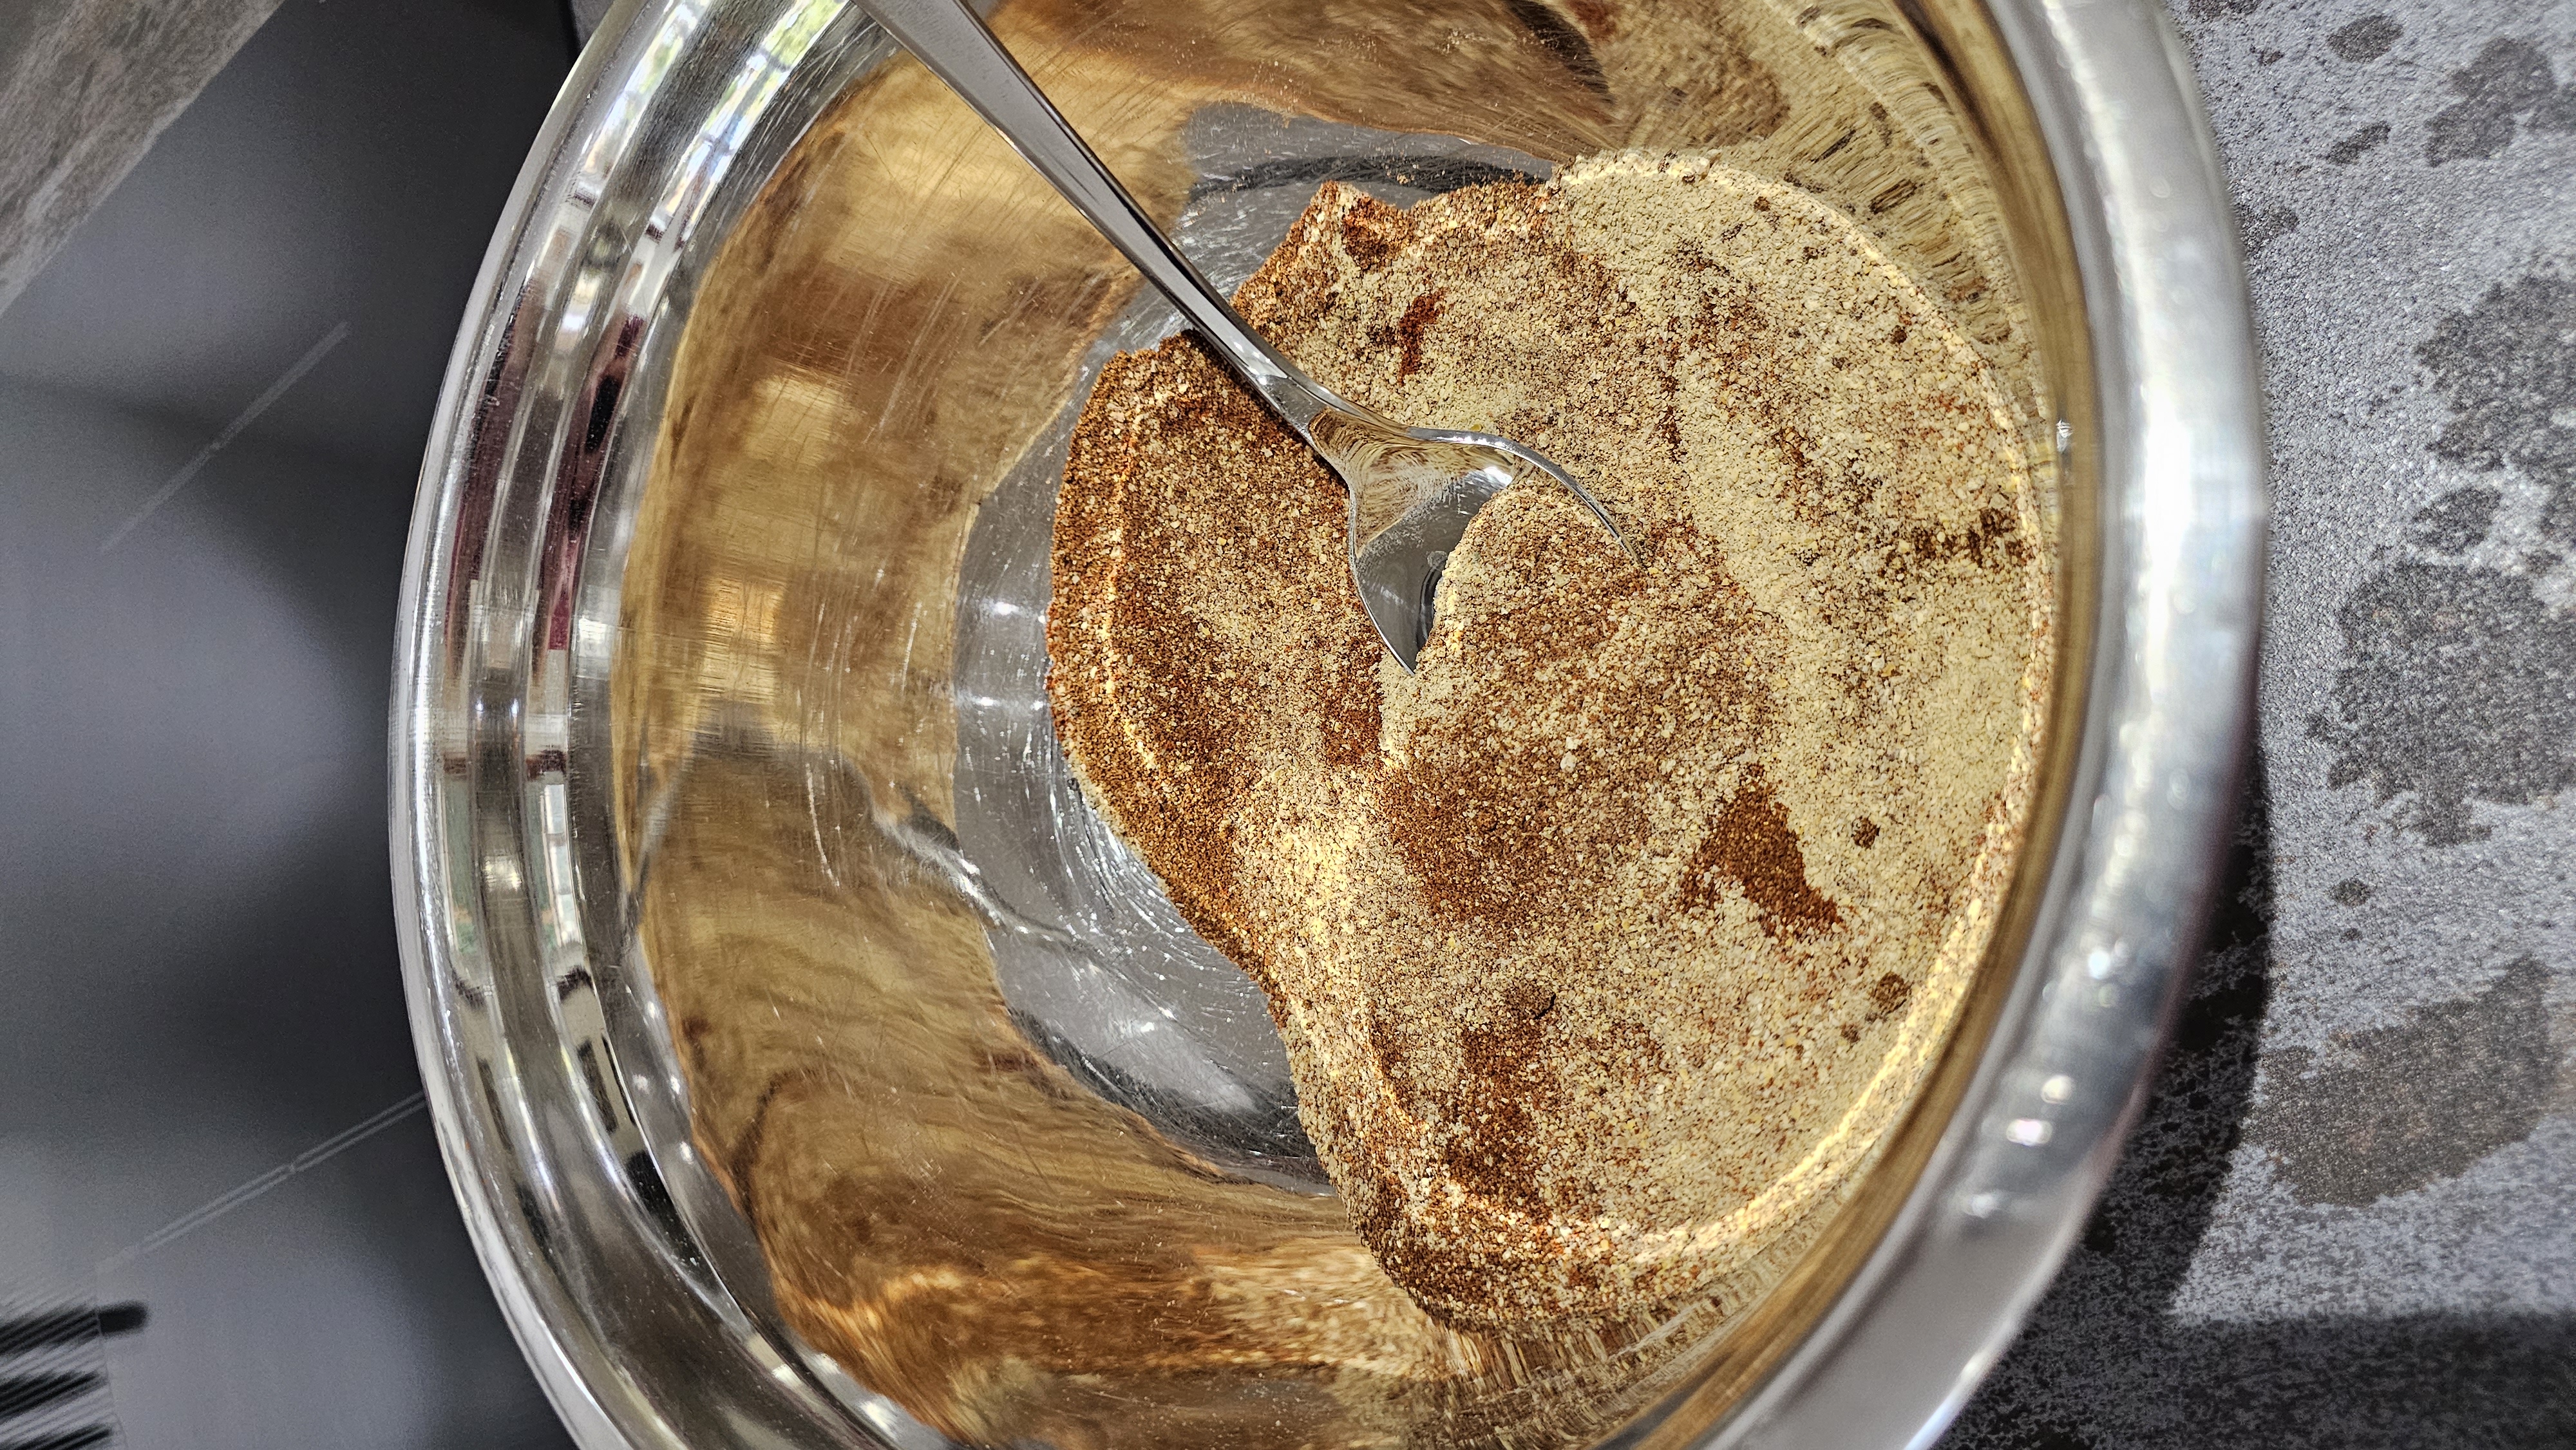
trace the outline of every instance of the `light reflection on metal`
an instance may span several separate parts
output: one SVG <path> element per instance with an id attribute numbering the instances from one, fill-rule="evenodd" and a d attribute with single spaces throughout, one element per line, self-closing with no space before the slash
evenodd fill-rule
<path id="1" fill-rule="evenodd" d="M 677 333 L 711 250 L 802 129 L 886 54 L 879 36 L 830 0 L 630 0 L 567 84 L 480 277 L 427 460 L 406 585 L 394 728 L 394 847 L 413 1022 L 432 1110 L 474 1242 L 538 1375 L 586 1450 L 800 1444 L 932 1449 L 941 1437 L 787 1332 L 753 1240 L 696 1151 L 666 1016 L 635 949 L 632 903 L 702 748 L 801 762 L 823 751 L 715 716 L 678 759 L 637 780 L 637 839 L 616 839 L 605 743 L 626 548 Z M 1928 26 L 1982 137 L 2043 201 L 2017 216 L 2062 393 L 2037 424 L 2066 461 L 2071 640 L 2047 870 L 2034 871 L 1979 1059 L 1965 1059 L 1868 1238 L 1852 1245 L 1752 1379 L 1697 1399 L 1687 1382 L 1630 1426 L 1625 1443 L 1870 1446 L 1928 1440 L 1974 1385 L 2080 1225 L 2135 1103 L 2212 874 L 2248 709 L 2263 514 L 2250 344 L 2221 191 L 2168 31 L 2144 4 L 2006 0 L 1989 10 L 1933 3 L 1851 27 L 1850 45 L 1919 46 L 1908 24 Z M 990 860 L 915 800 L 870 790 L 862 834 L 895 848 L 1006 938 L 1058 949 L 1063 928 L 1022 911 Z M 1121 978 L 1085 958 L 1067 968 L 1090 991 L 1132 995 L 1132 1038 L 1178 1038 L 1151 972 Z M 744 593 L 736 626 L 771 650 L 790 620 Z M 940 693 L 1033 728 L 1007 691 L 979 686 Z M 1025 600 L 974 610 L 991 628 L 1033 631 L 1035 608 Z M 1040 724 L 1008 761 L 1035 770 L 1046 746 Z M 968 800 L 1006 795 L 997 778 L 965 781 Z"/>

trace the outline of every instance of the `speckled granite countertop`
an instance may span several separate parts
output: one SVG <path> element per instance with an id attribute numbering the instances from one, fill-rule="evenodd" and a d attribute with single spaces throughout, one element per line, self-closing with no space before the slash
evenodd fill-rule
<path id="1" fill-rule="evenodd" d="M 2088 1232 L 2022 1337 L 1944 1443 L 1953 1448 L 2576 1446 L 2576 895 L 2576 320 L 2576 5 L 2509 0 L 2443 5 L 2362 0 L 2180 0 L 2175 15 L 2192 50 L 2237 205 L 2267 378 L 2275 508 L 2259 749 L 2225 906 L 2157 1095 Z"/>

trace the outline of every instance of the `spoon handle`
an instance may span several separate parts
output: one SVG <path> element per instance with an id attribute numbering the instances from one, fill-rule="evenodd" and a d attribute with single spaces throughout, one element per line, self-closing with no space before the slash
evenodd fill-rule
<path id="1" fill-rule="evenodd" d="M 1158 227 L 964 0 L 863 0 L 865 8 L 895 39 L 960 96 L 1177 307 L 1186 321 L 1296 430 L 1313 442 L 1308 425 L 1327 408 L 1356 411 L 1308 378 L 1255 331 Z"/>

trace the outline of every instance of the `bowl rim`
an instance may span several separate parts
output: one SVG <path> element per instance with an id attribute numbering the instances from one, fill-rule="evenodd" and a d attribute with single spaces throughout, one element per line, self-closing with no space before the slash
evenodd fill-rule
<path id="1" fill-rule="evenodd" d="M 620 0 L 576 65 L 523 166 L 472 291 L 426 452 L 402 585 L 390 727 L 390 846 L 407 1004 L 437 1138 L 478 1259 L 537 1379 L 583 1450 L 824 1441 L 929 1450 L 940 1438 L 803 1351 L 771 1307 L 756 1251 L 693 1154 L 648 981 L 590 981 L 585 944 L 620 940 L 625 926 L 577 903 L 580 873 L 620 870 L 613 847 L 567 829 L 566 731 L 603 702 L 608 639 L 582 625 L 614 617 L 616 574 L 561 564 L 589 548 L 622 565 L 623 537 L 587 534 L 593 498 L 651 449 L 624 429 L 618 403 L 649 390 L 688 302 L 683 254 L 721 231 L 838 85 L 887 53 L 854 0 Z M 1903 8 L 1925 32 L 1979 25 L 2000 38 L 2050 170 L 2080 284 L 2093 381 L 2058 446 L 2099 483 L 2096 631 L 2044 890 L 1974 1066 L 1901 1205 L 1820 1318 L 1723 1411 L 1695 1415 L 1679 1391 L 1617 1433 L 1607 1444 L 1929 1446 L 2004 1350 L 2078 1233 L 2143 1102 L 2214 891 L 2252 719 L 2267 523 L 2260 388 L 2248 302 L 2223 179 L 2179 37 L 2152 0 L 1933 0 Z M 550 1109 L 518 1074 L 551 1074 L 580 1099 L 571 1043 L 581 1032 L 613 1068 L 586 1081 L 597 1119 Z M 516 1052 L 493 1014 L 506 997 L 561 1031 L 557 1052 Z"/>

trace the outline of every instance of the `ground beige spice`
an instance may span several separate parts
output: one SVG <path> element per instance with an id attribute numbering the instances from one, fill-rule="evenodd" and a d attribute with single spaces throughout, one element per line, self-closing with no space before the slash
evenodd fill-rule
<path id="1" fill-rule="evenodd" d="M 2019 438 L 1991 372 L 1933 303 L 1841 214 L 1798 191 L 1687 156 L 1625 154 L 1574 165 L 1549 184 L 1474 187 L 1400 210 L 1329 184 L 1237 304 L 1316 377 L 1392 417 L 1495 431 L 1541 449 L 1590 485 L 1639 548 L 1634 565 L 1560 491 L 1516 486 L 1479 515 L 1444 576 L 1436 629 L 1410 678 L 1384 657 L 1349 584 L 1339 483 L 1188 337 L 1112 362 L 1080 418 L 1055 524 L 1050 693 L 1061 742 L 1093 798 L 1196 926 L 1263 986 L 1291 1057 L 1304 1121 L 1363 1238 L 1395 1281 L 1445 1323 L 1488 1329 L 1639 1313 L 1794 1258 L 1902 1115 L 1956 1015 L 2022 832 L 2050 638 L 2049 550 Z"/>

